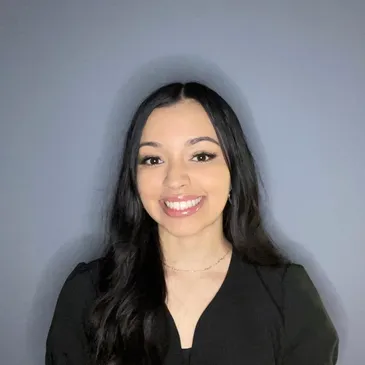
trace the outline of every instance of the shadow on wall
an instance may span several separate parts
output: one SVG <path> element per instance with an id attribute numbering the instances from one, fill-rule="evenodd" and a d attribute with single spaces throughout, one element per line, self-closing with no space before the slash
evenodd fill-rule
<path id="1" fill-rule="evenodd" d="M 155 89 L 167 83 L 195 81 L 201 82 L 215 90 L 232 106 L 239 118 L 259 168 L 262 181 L 270 181 L 264 173 L 268 172 L 264 150 L 255 127 L 250 109 L 239 87 L 217 66 L 199 57 L 183 55 L 161 58 L 148 63 L 138 69 L 135 73 L 123 86 L 118 93 L 110 118 L 107 122 L 103 145 L 94 182 L 94 189 L 90 206 L 90 226 L 100 232 L 104 231 L 108 209 L 114 189 L 121 160 L 121 152 L 127 127 L 137 106 Z M 100 255 L 100 237 L 91 235 L 83 237 L 77 242 L 65 245 L 58 250 L 45 268 L 35 294 L 32 311 L 32 316 L 29 320 L 27 331 L 32 359 L 35 359 L 34 364 L 44 363 L 44 355 L 45 341 L 49 326 L 60 289 L 66 278 L 79 261 L 89 261 Z M 261 198 L 265 213 L 265 219 L 269 224 L 273 235 L 284 251 L 296 262 L 304 265 L 318 289 L 339 333 L 342 347 L 347 335 L 347 320 L 338 296 L 333 286 L 312 256 L 300 245 L 289 240 L 280 230 L 269 212 L 267 194 L 262 187 Z"/>

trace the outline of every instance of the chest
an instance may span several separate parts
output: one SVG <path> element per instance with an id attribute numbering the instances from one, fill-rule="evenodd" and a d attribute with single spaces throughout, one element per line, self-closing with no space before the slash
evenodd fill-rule
<path id="1" fill-rule="evenodd" d="M 243 265 L 233 256 L 227 274 L 203 279 L 181 280 L 177 278 L 167 278 L 167 315 L 170 340 L 167 354 L 164 365 L 183 365 L 183 354 L 181 348 L 190 348 L 190 365 L 280 365 L 280 350 L 283 333 L 282 320 L 275 304 L 258 277 L 254 268 L 249 265 Z"/>
<path id="2" fill-rule="evenodd" d="M 282 335 L 282 328 L 280 324 L 280 319 L 271 303 L 253 287 L 239 287 L 231 280 L 227 282 L 217 276 L 216 280 L 196 282 L 170 282 L 168 286 L 168 297 L 167 304 L 171 339 L 169 352 L 164 365 L 182 364 L 183 356 L 181 348 L 190 348 L 190 365 L 221 365 L 225 364 L 236 365 L 277 365 L 280 351 L 280 343 Z"/>
<path id="3" fill-rule="evenodd" d="M 171 314 L 170 321 L 170 332 L 171 330 L 170 347 L 164 365 L 172 365 L 183 364 L 184 355 L 181 348 L 190 348 L 190 365 L 269 365 L 278 365 L 280 356 L 280 345 L 278 340 L 280 337 L 280 329 L 274 327 L 263 323 L 262 319 L 258 318 L 256 313 L 251 313 L 246 317 L 237 317 L 236 315 L 240 311 L 236 308 L 228 312 L 222 307 L 222 312 L 218 313 L 218 308 L 213 300 L 213 305 L 208 306 L 196 323 L 192 322 L 190 326 L 186 327 L 183 325 L 178 329 Z M 184 328 L 189 328 L 185 333 Z"/>
<path id="4" fill-rule="evenodd" d="M 191 277 L 187 276 L 173 276 L 167 279 L 167 286 L 168 292 L 166 304 L 172 318 L 178 334 L 181 348 L 192 348 L 196 329 L 198 323 L 203 316 L 209 306 L 217 296 L 226 276 L 220 273 L 217 273 L 212 275 L 206 276 Z"/>

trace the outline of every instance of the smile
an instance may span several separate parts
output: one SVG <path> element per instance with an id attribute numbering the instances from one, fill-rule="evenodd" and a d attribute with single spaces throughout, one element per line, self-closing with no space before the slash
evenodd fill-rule
<path id="1" fill-rule="evenodd" d="M 202 197 L 198 197 L 197 199 L 192 200 L 178 201 L 180 202 L 173 201 L 175 202 L 168 201 L 164 201 L 165 204 L 168 208 L 176 210 L 185 210 L 189 208 L 197 206 L 202 199 Z"/>
<path id="2" fill-rule="evenodd" d="M 160 201 L 161 206 L 163 210 L 168 216 L 177 218 L 180 217 L 186 217 L 196 213 L 202 206 L 205 200 L 203 196 L 180 196 L 178 197 L 168 198 Z"/>

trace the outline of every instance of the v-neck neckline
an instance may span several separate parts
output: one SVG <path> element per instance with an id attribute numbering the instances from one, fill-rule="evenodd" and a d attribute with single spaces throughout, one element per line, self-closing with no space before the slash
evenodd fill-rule
<path id="1" fill-rule="evenodd" d="M 193 339 L 191 347 L 189 347 L 189 353 L 193 352 L 196 345 L 196 343 L 199 339 L 199 335 L 201 327 L 204 323 L 204 319 L 207 315 L 217 303 L 219 303 L 221 298 L 223 298 L 226 291 L 229 286 L 230 281 L 233 275 L 232 274 L 236 257 L 235 250 L 233 246 L 232 249 L 230 261 L 224 280 L 216 293 L 212 299 L 203 311 L 198 320 L 195 327 L 193 335 Z M 181 339 L 174 319 L 169 309 L 165 303 L 165 308 L 173 333 L 171 334 L 177 341 L 178 351 L 181 356 L 183 351 L 181 345 Z"/>

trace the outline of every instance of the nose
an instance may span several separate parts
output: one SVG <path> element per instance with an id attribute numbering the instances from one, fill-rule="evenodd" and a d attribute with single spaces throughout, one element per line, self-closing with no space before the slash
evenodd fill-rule
<path id="1" fill-rule="evenodd" d="M 186 166 L 182 163 L 177 163 L 171 164 L 167 167 L 166 174 L 164 181 L 164 185 L 168 188 L 172 190 L 177 190 L 189 184 L 190 180 L 188 172 Z"/>

